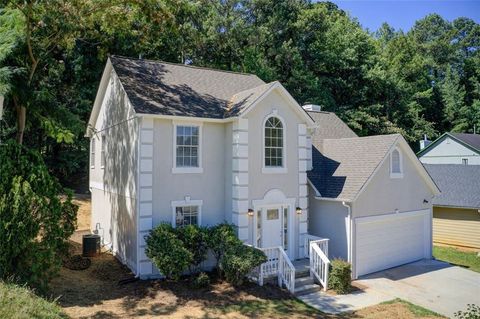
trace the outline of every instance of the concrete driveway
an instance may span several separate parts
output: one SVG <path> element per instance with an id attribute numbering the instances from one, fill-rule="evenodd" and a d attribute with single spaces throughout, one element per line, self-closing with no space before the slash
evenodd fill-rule
<path id="1" fill-rule="evenodd" d="M 364 276 L 355 281 L 355 286 L 362 288 L 348 295 L 332 295 L 321 292 L 317 292 L 298 297 L 303 301 L 317 309 L 329 313 L 338 313 L 356 310 L 383 302 L 399 298 L 449 317 L 453 317 L 454 313 L 460 310 L 465 310 L 468 303 L 480 305 L 480 274 L 457 266 L 434 260 L 424 260 Z"/>
<path id="2" fill-rule="evenodd" d="M 357 282 L 358 283 L 377 293 L 403 299 L 415 304 L 449 317 L 453 317 L 454 313 L 460 310 L 465 310 L 468 304 L 475 304 L 480 305 L 480 274 L 457 266 L 453 266 L 447 263 L 434 260 L 424 260 L 361 277 Z"/>

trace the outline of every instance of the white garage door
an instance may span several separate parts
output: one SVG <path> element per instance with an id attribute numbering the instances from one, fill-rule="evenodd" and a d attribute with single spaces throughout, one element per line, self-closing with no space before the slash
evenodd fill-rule
<path id="1" fill-rule="evenodd" d="M 429 210 L 423 210 L 421 211 L 409 212 L 377 216 L 359 218 L 355 218 L 356 230 L 356 277 L 407 263 L 425 258 L 430 258 L 431 252 L 431 219 Z"/>

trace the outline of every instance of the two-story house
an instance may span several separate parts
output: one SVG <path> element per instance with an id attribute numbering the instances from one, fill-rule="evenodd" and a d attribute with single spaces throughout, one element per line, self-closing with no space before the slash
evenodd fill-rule
<path id="1" fill-rule="evenodd" d="M 279 82 L 265 83 L 254 75 L 154 61 L 111 56 L 108 60 L 101 80 L 86 135 L 90 138 L 90 188 L 92 195 L 92 229 L 101 235 L 103 241 L 138 277 L 149 278 L 160 275 L 145 254 L 145 235 L 160 222 L 167 222 L 177 227 L 188 224 L 213 225 L 225 221 L 235 224 L 239 239 L 260 248 L 280 247 L 291 261 L 307 257 L 310 239 L 329 237 L 331 250 L 324 252 L 331 257 L 342 257 L 351 262 L 356 276 L 431 256 L 431 197 L 439 191 L 400 134 L 362 138 L 350 131 L 347 136 L 334 123 L 345 128 L 345 124 L 333 114 L 303 109 Z"/>

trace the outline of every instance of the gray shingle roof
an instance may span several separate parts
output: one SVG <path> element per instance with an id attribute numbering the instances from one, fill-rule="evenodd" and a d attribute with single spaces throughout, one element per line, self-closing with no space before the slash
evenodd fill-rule
<path id="1" fill-rule="evenodd" d="M 348 201 L 352 201 L 363 187 L 369 178 L 388 153 L 390 149 L 401 136 L 397 134 L 365 137 L 360 137 L 333 139 L 324 139 L 321 153 L 318 149 L 317 145 L 313 143 L 312 157 L 313 165 L 313 169 L 308 172 L 308 178 L 320 193 L 322 197 L 342 199 Z"/>
<path id="2" fill-rule="evenodd" d="M 433 204 L 440 206 L 467 207 L 472 208 L 480 208 L 480 166 L 476 165 L 435 164 L 424 164 L 424 166 L 437 185 L 440 189 L 442 193 L 433 199 Z"/>
<path id="3" fill-rule="evenodd" d="M 137 113 L 210 118 L 223 118 L 237 115 L 247 104 L 254 92 L 244 93 L 241 99 L 237 99 L 233 105 L 229 104 L 235 94 L 261 86 L 266 84 L 255 75 L 215 70 L 185 65 L 140 59 L 134 59 L 117 56 L 110 56 L 110 60 L 134 108 Z M 228 109 L 233 106 L 232 110 Z"/>
<path id="4" fill-rule="evenodd" d="M 314 134 L 312 136 L 312 143 L 317 146 L 318 149 L 321 150 L 321 146 L 322 140 L 327 139 L 349 138 L 353 137 L 357 137 L 354 131 L 349 128 L 347 124 L 340 119 L 336 114 L 332 112 L 316 111 L 306 111 L 312 118 L 315 121 L 316 127 Z"/>
<path id="5" fill-rule="evenodd" d="M 478 134 L 457 133 L 456 133 L 448 133 L 453 136 L 459 140 L 475 149 L 480 152 L 480 135 Z"/>

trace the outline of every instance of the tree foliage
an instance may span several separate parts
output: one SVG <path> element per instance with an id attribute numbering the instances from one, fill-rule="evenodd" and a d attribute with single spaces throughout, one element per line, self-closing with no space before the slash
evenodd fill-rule
<path id="1" fill-rule="evenodd" d="M 77 207 L 71 203 L 71 194 L 67 193 L 66 198 L 61 198 L 65 191 L 54 177 L 49 174 L 48 170 L 39 154 L 17 144 L 11 142 L 0 146 L 0 243 L 0 279 L 6 279 L 10 278 L 23 283 L 27 283 L 42 290 L 46 288 L 48 282 L 61 265 L 60 255 L 66 246 L 66 241 L 74 231 L 75 227 Z"/>
<path id="2" fill-rule="evenodd" d="M 231 0 L 224 1 L 204 0 L 146 0 L 24 1 L 4 0 L 0 15 L 0 93 L 6 95 L 6 113 L 0 129 L 1 140 L 17 138 L 19 128 L 19 116 L 25 108 L 24 144 L 41 152 L 52 171 L 63 182 L 68 182 L 73 174 L 86 174 L 88 144 L 83 136 L 95 94 L 108 53 L 254 73 L 266 81 L 279 80 L 300 103 L 308 102 L 322 105 L 324 110 L 337 112 L 359 135 L 382 134 L 396 132 L 402 133 L 412 145 L 425 134 L 433 138 L 446 131 L 472 132 L 475 125 L 480 128 L 480 25 L 469 18 L 461 18 L 449 22 L 435 13 L 419 20 L 408 32 L 395 30 L 387 24 L 371 33 L 363 29 L 359 22 L 332 3 L 301 0 Z"/>

